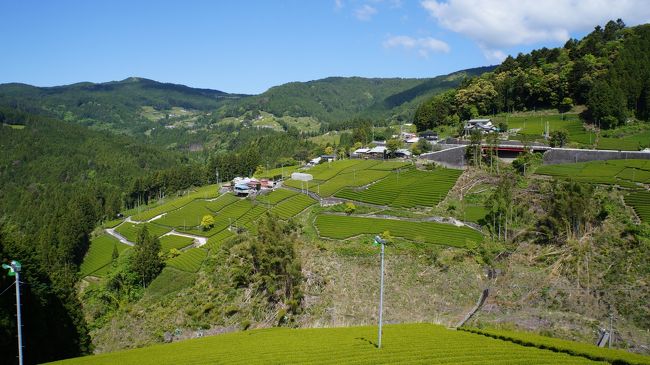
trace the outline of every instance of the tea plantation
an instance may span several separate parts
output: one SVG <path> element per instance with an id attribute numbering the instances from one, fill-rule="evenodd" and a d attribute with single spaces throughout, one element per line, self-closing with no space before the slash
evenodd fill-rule
<path id="1" fill-rule="evenodd" d="M 466 328 L 462 330 L 508 341 L 526 346 L 532 346 L 584 357 L 594 360 L 601 361 L 605 361 L 616 364 L 650 364 L 650 357 L 632 353 L 622 350 L 603 348 L 590 344 L 571 341 L 554 338 L 528 333 L 503 330 Z"/>
<path id="2" fill-rule="evenodd" d="M 364 190 L 344 189 L 335 194 L 336 197 L 344 198 L 368 203 L 402 208 L 423 207 L 431 207 L 436 205 L 445 198 L 448 192 L 454 185 L 462 171 L 460 170 L 440 168 L 432 171 L 409 170 L 401 173 L 393 172 L 387 178 L 376 183 Z"/>
<path id="3" fill-rule="evenodd" d="M 109 235 L 102 235 L 92 239 L 89 249 L 83 262 L 80 268 L 80 273 L 82 277 L 90 275 L 99 276 L 103 276 L 104 270 L 102 270 L 111 264 L 112 260 L 113 249 L 116 248 L 119 254 L 130 246 L 123 244 L 113 237 Z"/>
<path id="4" fill-rule="evenodd" d="M 320 215 L 315 219 L 315 224 L 321 236 L 334 239 L 345 239 L 363 234 L 380 234 L 388 230 L 394 236 L 401 237 L 418 242 L 459 247 L 473 247 L 482 241 L 482 234 L 474 229 L 447 224 L 431 222 L 417 222 L 388 219 L 371 218 L 335 215 Z"/>
<path id="5" fill-rule="evenodd" d="M 90 365 L 111 364 L 193 364 L 197 365 L 222 363 L 233 364 L 303 364 L 307 363 L 330 364 L 520 364 L 590 364 L 599 363 L 583 357 L 518 345 L 514 343 L 467 332 L 449 330 L 441 326 L 422 324 L 385 325 L 381 349 L 376 348 L 377 328 L 373 326 L 340 328 L 302 329 L 275 328 L 254 330 L 196 339 L 118 352 L 71 359 L 53 363 L 64 365 L 86 364 Z"/>
<path id="6" fill-rule="evenodd" d="M 650 192 L 646 191 L 639 191 L 628 194 L 625 198 L 625 203 L 633 208 L 635 212 L 640 219 L 645 222 L 650 222 Z"/>
<path id="7" fill-rule="evenodd" d="M 650 183 L 650 161 L 644 160 L 609 160 L 605 161 L 597 161 L 582 163 L 575 163 L 551 165 L 545 165 L 540 167 L 536 170 L 536 174 L 552 176 L 560 178 L 571 178 L 578 181 L 597 184 L 612 185 L 617 185 L 626 188 L 639 188 L 639 183 Z"/>
<path id="8" fill-rule="evenodd" d="M 290 180 L 286 181 L 285 185 L 295 188 L 307 188 L 321 196 L 328 197 L 347 187 L 359 187 L 370 184 L 389 176 L 393 170 L 410 166 L 408 162 L 369 160 L 344 160 L 330 163 L 324 163 L 308 170 L 307 173 L 311 174 L 314 180 L 306 183 L 300 181 Z"/>

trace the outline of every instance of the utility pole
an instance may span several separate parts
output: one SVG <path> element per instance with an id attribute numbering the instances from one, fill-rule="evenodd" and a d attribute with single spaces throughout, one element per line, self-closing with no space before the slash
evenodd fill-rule
<path id="1" fill-rule="evenodd" d="M 380 273 L 380 292 L 379 313 L 378 336 L 378 349 L 382 348 L 381 347 L 382 337 L 383 311 L 383 298 L 384 276 L 384 253 L 385 245 L 386 241 L 379 236 L 375 236 L 374 241 L 374 245 L 381 244 L 380 262 L 381 260 Z"/>
<path id="2" fill-rule="evenodd" d="M 22 322 L 21 313 L 20 290 L 20 279 L 21 263 L 13 259 L 8 266 L 8 264 L 2 264 L 2 269 L 9 269 L 8 276 L 15 276 L 16 297 L 17 315 L 17 326 L 18 348 L 19 365 L 23 365 L 23 357 L 22 334 Z"/>
<path id="3" fill-rule="evenodd" d="M 610 312 L 610 320 L 608 344 L 608 348 L 611 348 L 612 343 L 613 331 L 613 314 L 614 313 Z"/>

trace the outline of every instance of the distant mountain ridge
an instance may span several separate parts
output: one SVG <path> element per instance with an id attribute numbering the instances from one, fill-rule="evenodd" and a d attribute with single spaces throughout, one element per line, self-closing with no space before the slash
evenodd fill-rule
<path id="1" fill-rule="evenodd" d="M 259 109 L 276 115 L 307 116 L 317 117 L 321 122 L 337 124 L 347 121 L 356 117 L 385 120 L 391 119 L 402 120 L 411 119 L 418 104 L 424 100 L 440 92 L 459 86 L 464 78 L 476 76 L 493 70 L 496 66 L 488 66 L 458 71 L 453 73 L 432 78 L 372 78 L 350 77 L 333 77 L 305 82 L 293 82 L 273 87 L 261 94 L 244 99 L 239 103 L 247 109 Z"/>
<path id="2" fill-rule="evenodd" d="M 49 87 L 40 87 L 19 83 L 0 84 L 0 105 L 76 123 L 96 129 L 143 137 L 152 128 L 168 126 L 166 117 L 177 116 L 171 109 L 181 108 L 192 112 L 185 116 L 186 120 L 195 119 L 202 116 L 214 121 L 226 116 L 239 117 L 248 111 L 266 111 L 277 116 L 312 117 L 322 123 L 328 124 L 327 129 L 343 128 L 354 119 L 361 118 L 377 120 L 379 124 L 397 120 L 402 121 L 411 119 L 418 105 L 424 100 L 443 91 L 459 86 L 463 78 L 476 76 L 495 68 L 491 66 L 464 70 L 432 78 L 385 78 L 333 77 L 305 82 L 293 82 L 273 87 L 259 95 L 233 94 L 218 90 L 166 83 L 138 77 L 130 77 L 123 80 L 99 83 L 85 82 Z M 200 124 L 204 127 L 211 121 L 203 119 Z"/>

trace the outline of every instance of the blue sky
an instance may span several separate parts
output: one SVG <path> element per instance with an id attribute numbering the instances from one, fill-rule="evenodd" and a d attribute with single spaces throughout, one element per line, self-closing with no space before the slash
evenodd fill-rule
<path id="1" fill-rule="evenodd" d="M 612 4 L 601 0 L 568 1 L 492 0 L 343 0 L 299 1 L 64 1 L 0 0 L 0 41 L 3 51 L 0 60 L 0 83 L 20 82 L 41 86 L 60 85 L 83 81 L 102 82 L 122 79 L 133 76 L 239 93 L 260 93 L 273 86 L 292 81 L 306 81 L 332 76 L 393 77 L 432 77 L 462 69 L 500 63 L 505 55 L 528 51 L 541 46 L 560 46 L 569 37 L 580 37 L 608 19 L 620 17 L 629 25 L 650 22 L 650 8 L 643 1 L 621 0 Z"/>

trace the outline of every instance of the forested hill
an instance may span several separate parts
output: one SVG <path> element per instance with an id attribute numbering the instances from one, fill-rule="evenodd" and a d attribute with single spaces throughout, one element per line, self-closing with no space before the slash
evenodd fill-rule
<path id="1" fill-rule="evenodd" d="M 274 87 L 260 95 L 252 96 L 228 93 L 216 90 L 195 88 L 134 77 L 115 82 L 97 83 L 83 82 L 70 85 L 53 87 L 37 87 L 24 84 L 13 83 L 0 85 L 0 105 L 33 114 L 42 115 L 110 132 L 131 135 L 155 144 L 170 145 L 174 140 L 185 146 L 194 143 L 205 143 L 196 134 L 197 130 L 208 131 L 210 124 L 224 117 L 240 117 L 247 112 L 267 111 L 277 116 L 312 117 L 320 123 L 323 130 L 346 128 L 357 118 L 373 119 L 379 124 L 397 120 L 411 120 L 416 108 L 423 100 L 439 93 L 459 86 L 464 79 L 490 71 L 495 67 L 481 67 L 432 78 L 417 79 L 387 78 L 335 77 L 307 82 L 294 82 Z"/>
<path id="2" fill-rule="evenodd" d="M 419 107 L 414 118 L 419 130 L 430 129 L 442 124 L 453 124 L 480 115 L 489 115 L 506 111 L 523 111 L 537 109 L 557 108 L 564 113 L 576 105 L 587 105 L 587 110 L 582 115 L 584 120 L 605 129 L 617 127 L 632 118 L 644 121 L 650 121 L 650 24 L 627 28 L 621 19 L 608 22 L 604 27 L 598 26 L 581 40 L 571 39 L 561 48 L 543 48 L 508 58 L 494 71 L 464 82 L 461 87 L 430 98 Z"/>
<path id="3" fill-rule="evenodd" d="M 22 277 L 24 331 L 29 334 L 26 339 L 27 363 L 36 363 L 67 356 L 72 356 L 89 351 L 87 331 L 75 290 L 77 266 L 87 249 L 90 233 L 99 221 L 113 218 L 122 208 L 133 179 L 175 166 L 183 160 L 175 153 L 139 143 L 132 138 L 93 130 L 70 123 L 0 108 L 0 261 L 19 259 L 28 274 Z M 14 354 L 16 334 L 14 296 L 4 295 L 0 297 L 0 354 Z M 0 275 L 0 288 L 8 288 L 12 279 L 3 271 Z"/>
<path id="4" fill-rule="evenodd" d="M 162 83 L 142 78 L 132 77 L 118 82 L 94 83 L 86 82 L 54 87 L 39 87 L 14 83 L 0 85 L 0 105 L 18 109 L 35 114 L 39 114 L 77 123 L 99 129 L 131 134 L 149 130 L 157 120 L 178 117 L 182 113 L 190 113 L 194 111 L 213 111 L 226 102 L 243 97 L 243 95 L 231 94 L 216 90 L 192 88 L 187 86 L 168 83 Z M 182 108 L 179 112 L 173 108 Z"/>
<path id="5" fill-rule="evenodd" d="M 418 104 L 427 98 L 446 90 L 458 87 L 465 78 L 479 75 L 495 68 L 490 66 L 464 70 L 432 78 L 419 79 L 393 78 L 333 77 L 306 82 L 293 82 L 271 88 L 262 94 L 241 101 L 240 105 L 249 110 L 256 109 L 269 112 L 279 116 L 286 114 L 293 116 L 309 116 L 317 118 L 319 121 L 331 124 L 333 128 L 356 117 L 376 119 L 380 121 L 389 119 L 406 120 L 411 118 Z"/>

